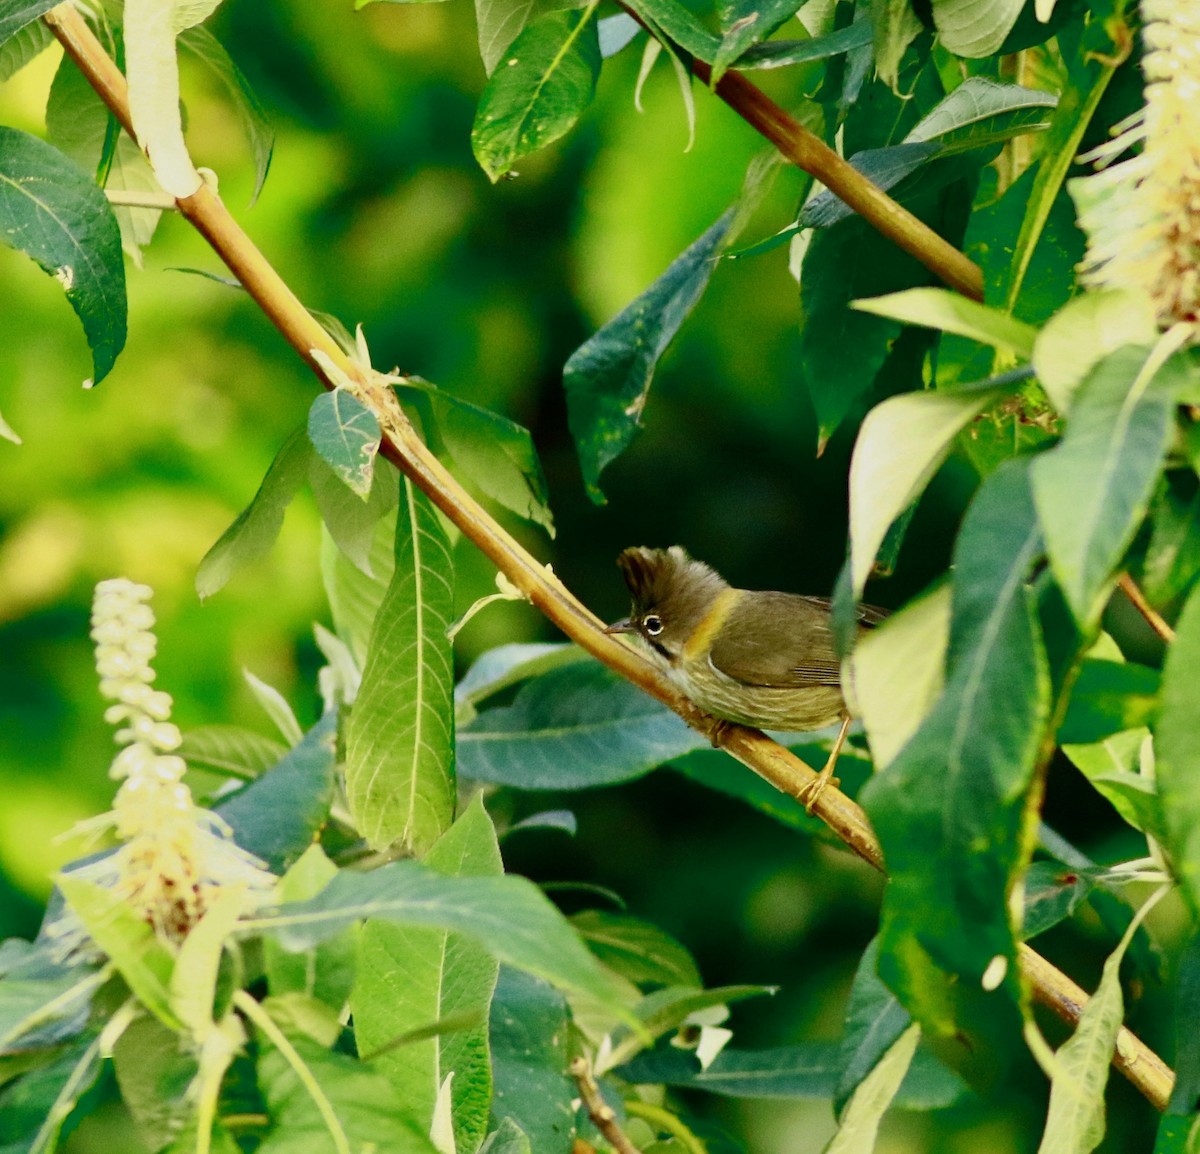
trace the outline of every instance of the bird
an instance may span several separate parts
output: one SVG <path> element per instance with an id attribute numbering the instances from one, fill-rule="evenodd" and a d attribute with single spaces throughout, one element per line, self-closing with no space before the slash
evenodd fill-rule
<path id="1" fill-rule="evenodd" d="M 652 661 L 689 699 L 720 722 L 801 733 L 842 723 L 828 761 L 802 797 L 809 813 L 828 784 L 836 783 L 833 773 L 852 719 L 841 689 L 841 666 L 831 629 L 831 600 L 785 592 L 744 590 L 729 585 L 713 568 L 691 556 L 679 545 L 664 549 L 635 546 L 624 549 L 616 560 L 632 598 L 631 615 L 606 627 L 607 634 L 632 634 L 645 643 Z M 860 604 L 857 608 L 859 632 L 880 623 L 888 611 Z"/>

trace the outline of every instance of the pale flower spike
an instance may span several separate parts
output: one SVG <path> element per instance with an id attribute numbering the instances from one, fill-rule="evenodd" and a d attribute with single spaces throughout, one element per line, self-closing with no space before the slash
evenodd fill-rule
<path id="1" fill-rule="evenodd" d="M 1190 327 L 1194 341 L 1200 323 L 1200 5 L 1169 0 L 1142 0 L 1145 52 L 1142 64 L 1145 80 L 1145 108 L 1120 126 L 1124 129 L 1116 139 L 1087 156 L 1102 165 L 1134 145 L 1141 144 L 1141 152 L 1094 175 L 1069 182 L 1089 248 L 1081 269 L 1083 281 L 1093 287 L 1141 288 L 1152 299 L 1159 324 L 1164 330 L 1180 324 Z"/>
<path id="2" fill-rule="evenodd" d="M 246 894 L 246 913 L 269 898 L 277 881 L 262 864 L 232 841 L 230 828 L 214 813 L 196 805 L 183 778 L 187 765 L 175 752 L 183 738 L 170 718 L 173 701 L 168 693 L 150 687 L 156 675 L 151 664 L 157 648 L 150 588 L 121 578 L 98 583 L 93 604 L 91 637 L 95 642 L 101 695 L 114 702 L 105 712 L 105 720 L 119 727 L 114 738 L 122 748 L 113 761 L 109 775 L 121 782 L 111 811 L 76 828 L 93 833 L 111 828 L 123 844 L 105 857 L 71 873 L 114 890 L 166 942 L 180 942 L 226 887 L 236 886 Z M 79 927 L 63 926 L 59 936 L 72 936 Z"/>

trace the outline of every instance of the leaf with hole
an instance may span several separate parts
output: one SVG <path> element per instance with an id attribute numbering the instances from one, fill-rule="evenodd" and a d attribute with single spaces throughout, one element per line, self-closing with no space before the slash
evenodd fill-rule
<path id="1" fill-rule="evenodd" d="M 378 420 L 371 409 L 346 389 L 337 388 L 317 396 L 310 408 L 307 427 L 309 439 L 316 452 L 343 482 L 364 501 L 369 498 L 372 486 L 374 462 L 381 443 L 381 432 Z"/>

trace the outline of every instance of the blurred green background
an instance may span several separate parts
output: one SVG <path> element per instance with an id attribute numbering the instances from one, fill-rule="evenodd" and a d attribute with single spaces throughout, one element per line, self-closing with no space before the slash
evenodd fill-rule
<path id="1" fill-rule="evenodd" d="M 761 141 L 715 98 L 697 91 L 698 137 L 692 150 L 675 78 L 661 62 L 635 112 L 636 48 L 606 63 L 595 105 L 569 139 L 521 164 L 519 178 L 492 187 L 472 159 L 468 138 L 482 76 L 469 3 L 369 7 L 356 15 L 349 0 L 228 0 L 211 24 L 270 111 L 278 142 L 267 188 L 251 208 L 252 161 L 229 104 L 211 77 L 185 58 L 184 88 L 194 160 L 218 171 L 225 200 L 305 303 L 364 327 L 377 366 L 408 371 L 530 426 L 546 467 L 558 537 L 512 523 L 511 528 L 603 617 L 621 616 L 627 605 L 613 558 L 627 544 L 683 544 L 738 584 L 827 594 L 845 554 L 846 469 L 859 412 L 817 458 L 814 418 L 794 365 L 800 309 L 785 249 L 724 266 L 658 372 L 640 439 L 605 475 L 606 507 L 587 501 L 567 429 L 560 370 L 569 353 L 648 284 L 730 204 Z M 183 220 L 166 216 L 140 270 L 130 267 L 130 338 L 113 374 L 92 392 L 78 388 L 91 369 L 83 337 L 56 284 L 18 254 L 0 250 L 0 410 L 25 443 L 0 446 L 0 932 L 35 933 L 52 871 L 81 848 L 59 838 L 75 821 L 108 807 L 111 739 L 94 682 L 87 621 L 93 583 L 118 573 L 153 585 L 159 624 L 159 684 L 173 694 L 183 728 L 226 721 L 269 731 L 241 677 L 243 667 L 279 687 L 306 722 L 316 717 L 314 621 L 328 621 L 318 570 L 318 518 L 306 493 L 292 507 L 275 550 L 202 606 L 191 585 L 200 557 L 250 498 L 281 440 L 305 418 L 316 384 L 244 295 L 173 268 L 220 270 L 211 252 Z M 736 1010 L 739 1046 L 837 1037 L 855 961 L 874 930 L 881 879 L 847 853 L 797 835 L 664 771 L 631 786 L 566 797 L 516 799 L 519 813 L 565 803 L 580 815 L 580 836 L 525 832 L 505 844 L 510 866 L 543 881 L 592 881 L 620 891 L 633 913 L 658 921 L 695 951 L 707 980 L 779 984 L 780 995 Z M 936 1119 L 899 1114 L 886 1123 L 882 1150 L 1033 1150 L 1045 1103 L 1041 1076 L 1022 1069 L 997 1107 L 961 1106 Z M 921 505 L 896 576 L 871 592 L 877 602 L 897 605 L 943 568 L 974 474 L 952 461 Z M 707 1104 L 754 1152 L 818 1150 L 833 1126 L 828 1103 Z M 492 644 L 555 637 L 528 605 L 491 606 L 459 636 L 459 668 Z M 61 54 L 54 47 L 0 88 L 0 122 L 40 134 L 47 89 Z M 1116 824 L 1070 780 L 1051 783 L 1051 815 L 1061 794 L 1064 830 L 1101 854 Z M 1094 981 L 1107 940 L 1085 926 L 1049 943 L 1083 981 Z M 746 241 L 768 234 L 793 216 L 802 183 L 783 171 Z M 462 542 L 456 550 L 460 610 L 494 588 L 492 567 Z M 1151 1118 L 1122 1084 L 1106 1148 L 1144 1138 Z M 785 103 L 797 103 L 804 78 L 772 76 L 770 86 Z"/>

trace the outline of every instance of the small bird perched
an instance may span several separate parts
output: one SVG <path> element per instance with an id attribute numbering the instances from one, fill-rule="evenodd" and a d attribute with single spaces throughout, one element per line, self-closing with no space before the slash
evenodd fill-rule
<path id="1" fill-rule="evenodd" d="M 851 721 L 841 689 L 841 669 L 830 627 L 830 600 L 788 593 L 734 589 L 707 564 L 692 559 L 681 546 L 665 549 L 630 547 L 621 553 L 617 561 L 633 599 L 632 615 L 607 627 L 607 633 L 635 633 L 647 643 L 656 664 L 696 705 L 720 720 L 754 727 L 790 731 L 812 731 L 841 720 L 841 728 L 828 761 L 807 791 L 806 808 L 810 811 L 831 778 Z M 859 605 L 859 630 L 875 625 L 886 616 L 886 611 Z"/>

